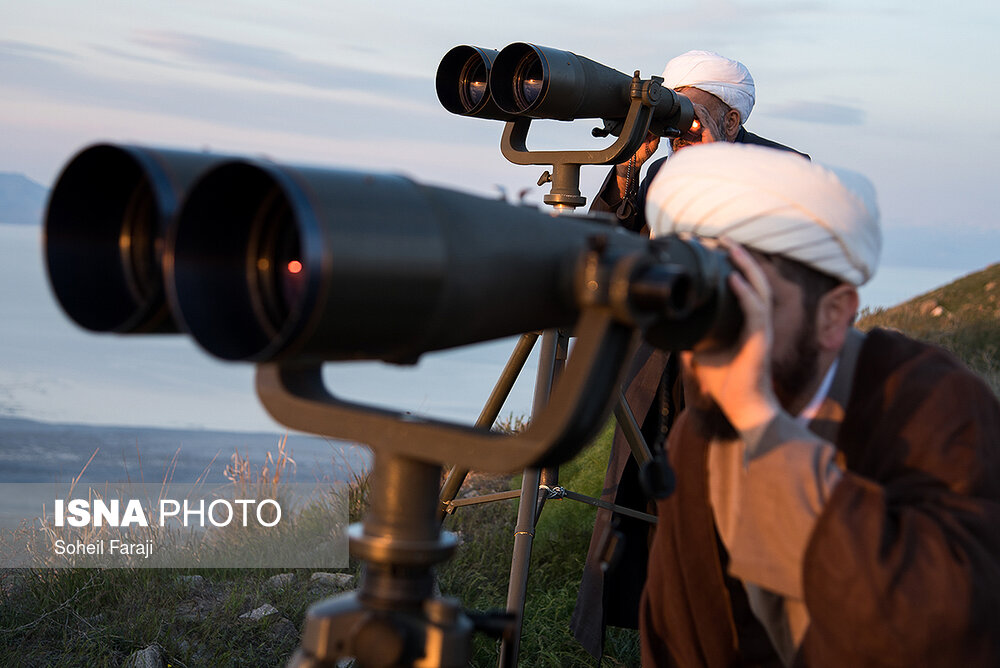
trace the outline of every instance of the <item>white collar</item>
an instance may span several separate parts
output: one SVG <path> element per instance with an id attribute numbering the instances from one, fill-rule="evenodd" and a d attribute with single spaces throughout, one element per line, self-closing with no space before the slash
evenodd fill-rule
<path id="1" fill-rule="evenodd" d="M 833 381 L 839 362 L 839 358 L 835 358 L 814 396 L 801 412 L 794 419 L 803 426 L 807 426 L 812 419 L 816 417 L 820 408 L 828 393 Z"/>

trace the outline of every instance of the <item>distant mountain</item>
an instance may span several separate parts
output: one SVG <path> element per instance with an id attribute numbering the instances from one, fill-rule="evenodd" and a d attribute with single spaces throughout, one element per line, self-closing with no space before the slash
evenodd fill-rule
<path id="1" fill-rule="evenodd" d="M 1000 263 L 995 263 L 981 270 L 958 279 L 946 285 L 913 298 L 892 308 L 863 312 L 858 323 L 860 329 L 866 330 L 876 327 L 897 329 L 915 338 L 935 343 L 950 350 L 984 378 L 1000 397 Z"/>
<path id="2" fill-rule="evenodd" d="M 48 190 L 43 186 L 23 175 L 18 173 L 6 173 L 0 172 L 0 223 L 5 223 L 35 225 L 40 223 L 42 217 Z"/>

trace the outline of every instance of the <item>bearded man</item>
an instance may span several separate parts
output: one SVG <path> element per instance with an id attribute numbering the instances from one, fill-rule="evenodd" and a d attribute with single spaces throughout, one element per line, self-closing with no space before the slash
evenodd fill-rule
<path id="1" fill-rule="evenodd" d="M 637 629 L 639 599 L 645 577 L 649 523 L 600 508 L 597 514 L 571 625 L 575 637 L 595 658 L 602 655 L 605 625 Z M 687 133 L 670 141 L 673 154 L 694 145 L 718 142 L 759 145 L 789 151 L 795 150 L 755 135 L 743 127 L 755 104 L 755 84 L 745 64 L 708 51 L 689 51 L 669 61 L 663 73 L 664 85 L 691 100 L 698 121 Z M 645 345 L 639 349 L 626 376 L 625 397 L 647 443 L 654 445 L 668 433 L 674 416 L 683 404 L 675 361 L 668 354 Z M 638 178 L 640 167 L 650 158 L 659 145 L 660 138 L 651 134 L 633 158 L 612 169 L 590 211 L 615 212 L 622 226 L 647 235 L 644 210 L 648 185 L 669 158 L 653 161 L 641 186 Z M 639 469 L 621 429 L 616 429 L 601 499 L 632 509 L 647 511 L 647 500 L 639 483 Z M 608 538 L 613 533 L 619 536 L 616 562 L 609 567 L 605 562 Z"/>
<path id="2" fill-rule="evenodd" d="M 670 160 L 650 187 L 646 213 L 654 236 L 676 233 L 721 240 L 737 270 L 728 281 L 746 317 L 739 341 L 729 349 L 699 349 L 681 354 L 687 402 L 670 435 L 667 452 L 678 477 L 675 494 L 657 503 L 659 521 L 652 542 L 640 616 L 644 666 L 1000 666 L 1000 405 L 988 387 L 947 352 L 890 331 L 860 332 L 852 327 L 859 303 L 857 288 L 874 274 L 881 245 L 874 189 L 861 175 L 829 169 L 787 153 L 758 147 L 717 144 L 689 149 Z"/>

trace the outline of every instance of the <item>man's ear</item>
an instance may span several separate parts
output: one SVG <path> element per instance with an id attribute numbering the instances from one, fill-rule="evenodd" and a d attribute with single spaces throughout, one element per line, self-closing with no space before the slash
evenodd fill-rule
<path id="1" fill-rule="evenodd" d="M 723 129 L 727 142 L 734 142 L 739 132 L 741 124 L 739 111 L 730 108 L 726 113 L 723 119 Z"/>
<path id="2" fill-rule="evenodd" d="M 816 325 L 817 341 L 822 349 L 833 351 L 838 351 L 843 345 L 848 331 L 853 324 L 859 307 L 859 296 L 855 287 L 847 284 L 841 284 L 822 296 L 818 303 L 816 313 Z"/>

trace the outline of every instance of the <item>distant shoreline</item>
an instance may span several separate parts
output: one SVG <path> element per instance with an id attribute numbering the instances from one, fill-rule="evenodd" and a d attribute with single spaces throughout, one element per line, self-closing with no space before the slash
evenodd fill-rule
<path id="1" fill-rule="evenodd" d="M 276 456 L 279 441 L 286 436 L 281 432 L 242 432 L 205 429 L 82 424 L 47 422 L 16 416 L 0 416 L 0 482 L 46 482 L 69 481 L 86 468 L 82 481 L 90 483 L 142 478 L 151 482 L 160 480 L 168 474 L 177 482 L 192 482 L 204 474 L 217 483 L 225 480 L 223 472 L 236 450 L 257 470 L 265 463 L 268 453 Z M 368 467 L 371 460 L 370 452 L 362 446 L 299 433 L 287 433 L 287 446 L 296 462 L 296 476 L 299 481 L 350 479 L 352 474 Z"/>

